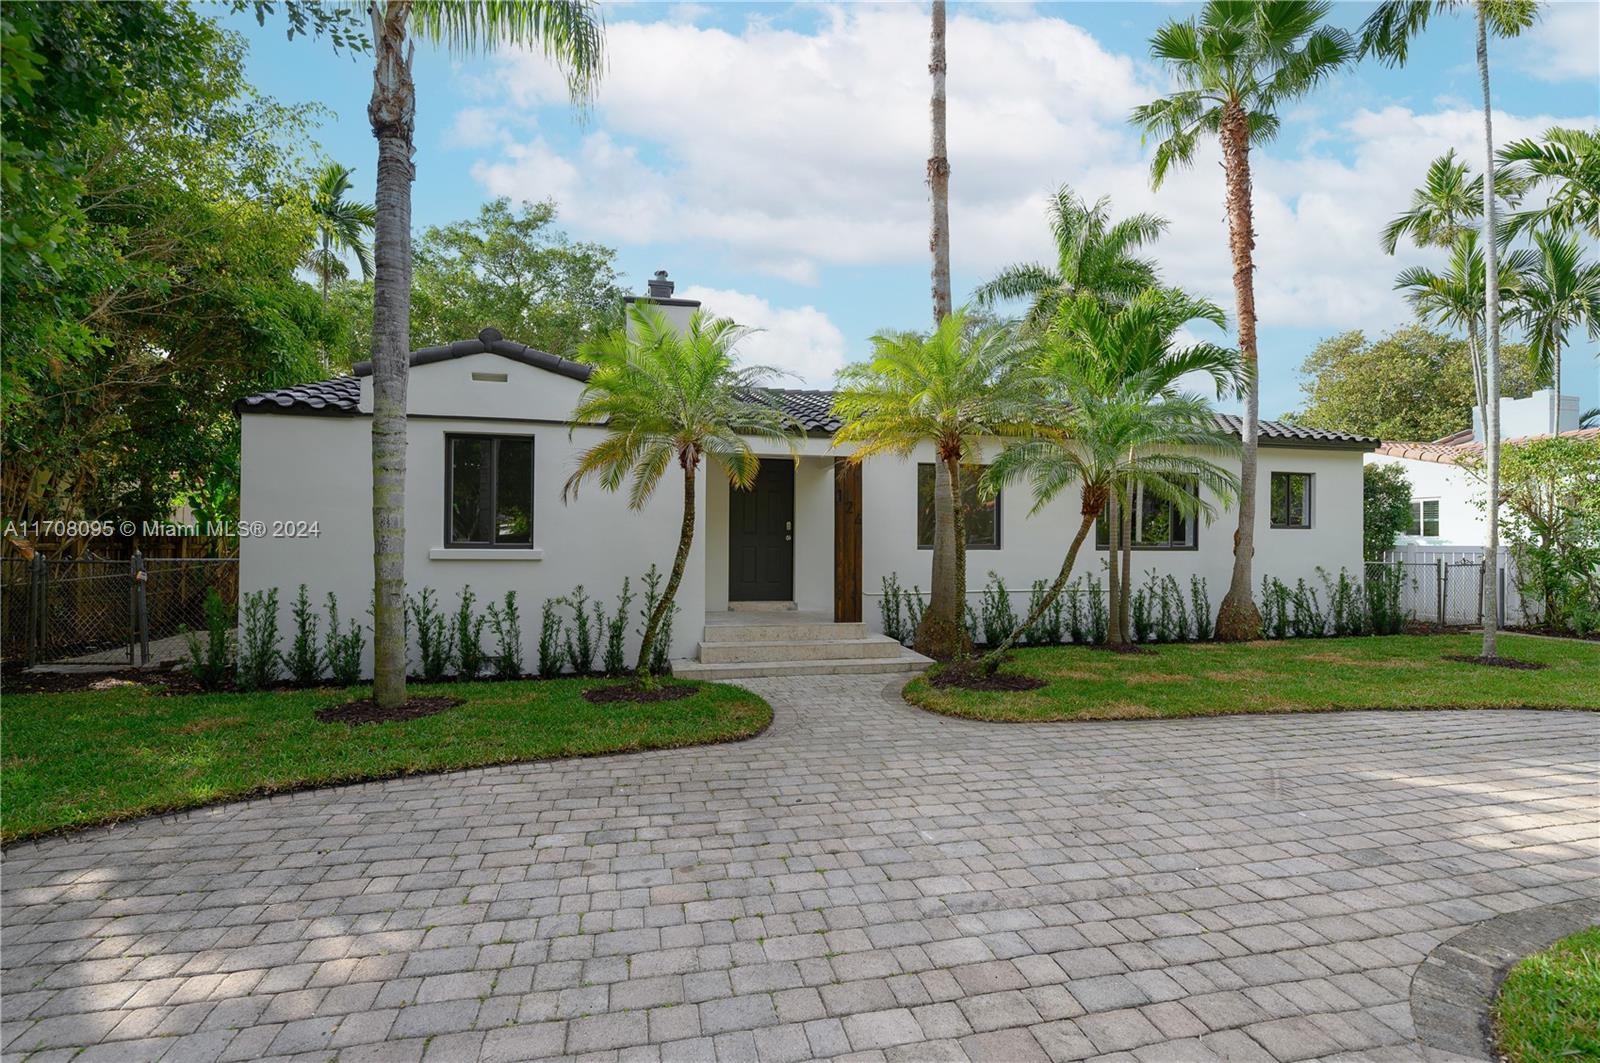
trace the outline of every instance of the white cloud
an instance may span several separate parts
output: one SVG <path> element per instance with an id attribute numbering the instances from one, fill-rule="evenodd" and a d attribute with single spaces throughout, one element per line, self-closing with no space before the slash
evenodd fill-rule
<path id="1" fill-rule="evenodd" d="M 1554 82 L 1573 80 L 1586 81 L 1592 84 L 1600 80 L 1600 7 L 1591 0 L 1568 1 L 1543 5 L 1538 22 L 1512 45 L 1515 65 L 1520 71 L 1540 80 Z"/>
<path id="2" fill-rule="evenodd" d="M 810 305 L 798 307 L 774 307 L 766 299 L 738 291 L 690 286 L 676 293 L 679 298 L 700 300 L 705 311 L 760 330 L 741 343 L 740 354 L 742 363 L 771 366 L 791 375 L 776 380 L 777 386 L 794 387 L 803 385 L 829 386 L 836 371 L 844 365 L 846 350 L 846 339 L 825 313 Z"/>

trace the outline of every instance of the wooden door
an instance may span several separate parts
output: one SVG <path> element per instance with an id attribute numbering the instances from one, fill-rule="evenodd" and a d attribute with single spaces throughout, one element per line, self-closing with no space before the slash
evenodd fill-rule
<path id="1" fill-rule="evenodd" d="M 729 506 L 729 599 L 735 601 L 792 601 L 793 592 L 794 465 L 780 458 L 761 461 L 755 484 L 748 490 L 730 489 Z"/>
<path id="2" fill-rule="evenodd" d="M 860 465 L 841 458 L 835 459 L 834 526 L 834 613 L 836 622 L 860 622 L 862 618 L 862 471 Z"/>

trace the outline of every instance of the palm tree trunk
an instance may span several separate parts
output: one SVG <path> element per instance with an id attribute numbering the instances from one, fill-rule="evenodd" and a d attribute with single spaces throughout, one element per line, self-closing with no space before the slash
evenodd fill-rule
<path id="1" fill-rule="evenodd" d="M 931 194 L 932 213 L 930 231 L 930 249 L 932 253 L 932 296 L 935 326 L 952 312 L 948 202 L 950 168 L 947 156 L 946 127 L 946 0 L 933 0 L 929 72 L 932 76 L 931 119 L 931 149 L 927 167 L 927 177 Z"/>
<path id="2" fill-rule="evenodd" d="M 1120 607 L 1120 596 L 1119 563 L 1121 536 L 1120 506 L 1116 491 L 1111 491 L 1106 511 L 1108 542 L 1107 567 L 1108 621 L 1107 645 L 1122 645 L 1126 640 L 1122 625 L 1122 615 Z"/>
<path id="3" fill-rule="evenodd" d="M 415 95 L 406 36 L 409 0 L 391 0 L 371 5 L 375 56 L 374 85 L 368 115 L 379 150 L 376 200 L 374 306 L 372 333 L 373 388 L 372 447 L 374 562 L 374 701 L 385 708 L 406 703 L 406 640 L 404 616 L 404 498 L 407 432 L 406 398 L 408 368 L 411 273 L 410 222 Z"/>
<path id="4" fill-rule="evenodd" d="M 985 674 L 994 674 L 1005 655 L 1016 643 L 1025 631 L 1036 623 L 1059 597 L 1068 583 L 1082 545 L 1106 503 L 1106 492 L 1102 489 L 1085 489 L 1081 513 L 1080 527 L 1071 543 L 1057 576 L 1038 603 L 998 646 L 991 648 L 979 662 L 978 666 Z"/>
<path id="5" fill-rule="evenodd" d="M 955 570 L 955 599 L 957 603 L 957 620 L 964 623 L 967 603 L 967 550 L 964 500 L 961 479 L 961 464 L 959 456 L 951 465 L 950 472 L 953 524 L 953 547 L 956 559 Z M 963 653 L 968 647 L 963 639 Z"/>
<path id="6" fill-rule="evenodd" d="M 696 519 L 696 474 L 699 461 L 698 455 L 691 455 L 681 461 L 684 472 L 683 516 L 680 528 L 680 540 L 668 582 L 647 623 L 635 669 L 636 678 L 641 685 L 648 686 L 654 682 L 649 670 L 650 658 L 659 630 L 673 606 L 692 546 Z"/>
<path id="7" fill-rule="evenodd" d="M 1247 374 L 1246 406 L 1242 426 L 1241 478 L 1238 505 L 1238 525 L 1234 541 L 1234 561 L 1229 587 L 1221 603 L 1215 627 L 1215 637 L 1220 641 L 1246 641 L 1260 636 L 1261 617 L 1252 595 L 1252 567 L 1256 496 L 1259 401 L 1259 377 L 1253 281 L 1253 212 L 1248 150 L 1248 115 L 1236 100 L 1225 105 L 1218 137 L 1222 146 L 1240 349 Z"/>
<path id="8" fill-rule="evenodd" d="M 942 453 L 934 464 L 935 479 L 934 492 L 935 518 L 929 603 L 915 635 L 913 648 L 927 656 L 942 660 L 961 656 L 965 640 L 961 625 L 961 603 L 957 598 L 957 565 L 955 523 L 951 474 L 952 462 Z"/>
<path id="9" fill-rule="evenodd" d="M 1495 190 L 1495 158 L 1487 42 L 1485 0 L 1476 3 L 1477 36 L 1476 51 L 1483 98 L 1486 165 L 1483 183 L 1486 281 L 1486 380 L 1488 416 L 1485 428 L 1485 445 L 1488 507 L 1486 555 L 1482 655 L 1487 658 L 1497 657 L 1499 542 L 1498 514 L 1499 506 L 1500 423 L 1499 338 L 1500 324 L 1499 301 L 1499 269 Z"/>
<path id="10" fill-rule="evenodd" d="M 1120 516 L 1122 548 L 1121 557 L 1121 576 L 1120 625 L 1125 643 L 1132 643 L 1134 634 L 1131 627 L 1131 611 L 1130 607 L 1132 590 L 1131 569 L 1131 546 L 1133 534 L 1133 518 L 1134 508 L 1131 490 L 1130 497 Z"/>
<path id="11" fill-rule="evenodd" d="M 331 252 L 330 239 L 328 234 L 325 230 L 322 236 L 322 247 L 323 253 L 322 268 L 319 272 L 319 276 L 323 309 L 327 310 L 329 273 L 327 266 Z"/>
<path id="12" fill-rule="evenodd" d="M 1487 421 L 1486 389 L 1483 377 L 1483 368 L 1478 329 L 1476 319 L 1472 318 L 1467 321 L 1468 340 L 1476 403 L 1479 414 L 1479 425 L 1486 429 Z"/>

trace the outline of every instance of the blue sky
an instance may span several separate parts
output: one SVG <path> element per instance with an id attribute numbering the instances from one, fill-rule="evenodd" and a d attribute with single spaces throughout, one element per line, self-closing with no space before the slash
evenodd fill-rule
<path id="1" fill-rule="evenodd" d="M 509 52 L 458 58 L 419 47 L 414 220 L 419 227 L 468 217 L 492 196 L 556 200 L 567 232 L 617 248 L 625 280 L 636 289 L 658 267 L 714 310 L 764 328 L 749 356 L 792 372 L 792 381 L 826 385 L 839 364 L 865 356 L 874 330 L 926 326 L 930 317 L 924 165 L 927 152 L 926 8 L 915 5 L 674 5 L 606 4 L 610 65 L 595 105 L 581 119 L 567 105 L 560 79 L 539 56 Z M 1165 19 L 1190 13 L 1191 5 L 1156 3 L 951 5 L 949 86 L 954 278 L 958 301 L 1002 264 L 1047 257 L 1043 197 L 1064 182 L 1091 198 L 1111 195 L 1115 214 L 1155 210 L 1173 223 L 1155 253 L 1168 279 L 1233 309 L 1220 171 L 1214 150 L 1154 191 L 1128 110 L 1166 90 L 1166 76 L 1147 60 L 1147 38 Z M 1405 264 L 1439 261 L 1438 252 L 1381 253 L 1378 230 L 1402 206 L 1430 160 L 1451 146 L 1476 161 L 1483 158 L 1471 21 L 1459 16 L 1438 19 L 1402 70 L 1366 63 L 1340 74 L 1286 114 L 1280 139 L 1254 153 L 1264 416 L 1275 416 L 1299 404 L 1298 365 L 1318 339 L 1354 327 L 1376 336 L 1410 318 L 1391 281 Z M 1539 133 L 1547 124 L 1600 122 L 1600 4 L 1554 4 L 1524 39 L 1491 43 L 1498 139 Z M 249 77 L 282 101 L 316 101 L 330 112 L 317 137 L 322 151 L 357 169 L 356 184 L 369 198 L 376 151 L 366 120 L 370 62 L 332 54 L 327 42 L 284 39 L 282 22 L 228 19 L 250 42 Z M 1600 406 L 1600 369 L 1593 342 L 1575 335 L 1564 389 Z M 1370 8 L 1353 2 L 1336 7 L 1335 22 L 1354 29 Z"/>

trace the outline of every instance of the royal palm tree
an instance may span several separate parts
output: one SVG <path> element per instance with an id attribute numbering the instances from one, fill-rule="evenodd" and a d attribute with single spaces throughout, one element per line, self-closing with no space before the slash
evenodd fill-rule
<path id="1" fill-rule="evenodd" d="M 1348 32 L 1321 24 L 1332 4 L 1293 0 L 1258 3 L 1248 0 L 1210 0 L 1197 18 L 1169 21 L 1151 39 L 1151 50 L 1182 86 L 1177 92 L 1135 109 L 1132 120 L 1156 145 L 1152 162 L 1152 183 L 1158 188 L 1173 167 L 1191 165 L 1202 135 L 1217 137 L 1221 145 L 1240 348 L 1249 377 L 1242 428 L 1241 484 L 1231 580 L 1216 621 L 1216 637 L 1224 641 L 1254 638 L 1260 631 L 1260 614 L 1254 602 L 1251 578 L 1256 502 L 1259 389 L 1256 312 L 1254 298 L 1254 237 L 1249 148 L 1273 138 L 1279 126 L 1278 109 L 1309 91 L 1354 55 L 1354 44 Z"/>
<path id="2" fill-rule="evenodd" d="M 1501 443 L 1499 418 L 1500 282 L 1499 227 L 1497 222 L 1496 159 L 1492 123 L 1492 102 L 1488 56 L 1488 39 L 1491 26 L 1498 37 L 1513 37 L 1531 25 L 1537 13 L 1537 0 L 1470 0 L 1476 20 L 1476 53 L 1483 109 L 1485 168 L 1482 190 L 1486 239 L 1485 270 L 1485 383 L 1487 416 L 1484 423 L 1487 491 L 1492 502 L 1488 507 L 1486 554 L 1494 565 L 1499 564 L 1499 464 Z M 1425 29 L 1433 15 L 1462 7 L 1467 0 L 1383 0 L 1362 24 L 1361 54 L 1373 53 L 1390 65 L 1402 65 L 1407 59 L 1411 40 Z M 1482 657 L 1496 659 L 1499 603 L 1498 579 L 1486 579 Z"/>
<path id="3" fill-rule="evenodd" d="M 946 107 L 946 0 L 933 0 L 930 36 L 930 56 L 929 71 L 932 79 L 930 157 L 926 166 L 931 199 L 930 248 L 932 255 L 931 283 L 934 323 L 937 328 L 952 311 L 952 295 L 950 265 L 949 194 L 950 165 L 948 159 Z"/>
<path id="4" fill-rule="evenodd" d="M 308 256 L 307 264 L 319 280 L 323 305 L 327 305 L 329 287 L 332 281 L 347 278 L 349 271 L 344 256 L 347 252 L 356 256 L 364 279 L 370 279 L 373 272 L 373 256 L 368 238 L 375 224 L 375 209 L 372 204 L 354 201 L 346 198 L 352 187 L 352 169 L 330 160 L 315 174 L 310 203 L 315 229 L 315 246 Z"/>
<path id="5" fill-rule="evenodd" d="M 1220 392 L 1246 383 L 1238 352 L 1207 343 L 1178 348 L 1173 339 L 1182 323 L 1199 318 L 1215 321 L 1215 307 L 1174 292 L 1151 291 L 1122 308 L 1108 309 L 1089 296 L 1064 304 L 1053 327 L 1039 342 L 1032 381 L 1037 394 L 1030 437 L 1007 445 L 986 474 L 986 488 L 993 491 L 1024 477 L 1032 483 L 1035 514 L 1075 484 L 1080 490 L 1080 522 L 1056 578 L 1028 616 L 981 660 L 982 670 L 992 673 L 1012 646 L 1061 594 L 1095 520 L 1103 518 L 1113 498 L 1131 499 L 1136 491 L 1167 502 L 1188 519 L 1211 518 L 1215 511 L 1207 492 L 1226 505 L 1238 490 L 1238 477 L 1215 461 L 1240 454 L 1240 441 L 1218 426 L 1207 399 L 1178 392 L 1179 377 L 1200 371 L 1213 377 Z"/>
<path id="6" fill-rule="evenodd" d="M 1033 394 L 1020 385 L 1016 370 L 1018 346 L 1012 330 L 1006 325 L 971 325 L 964 309 L 949 314 L 932 333 L 888 332 L 874 336 L 872 358 L 842 369 L 832 410 L 843 421 L 834 442 L 856 446 L 849 459 L 857 463 L 880 452 L 909 457 L 920 445 L 931 444 L 935 453 L 934 528 L 930 601 L 915 636 L 914 648 L 940 660 L 961 656 L 970 647 L 962 622 L 965 600 L 965 524 L 960 503 L 962 463 L 980 461 L 983 438 L 1016 433 Z"/>
<path id="7" fill-rule="evenodd" d="M 1551 410 L 1550 433 L 1559 431 L 1559 406 L 1561 391 L 1561 356 L 1570 330 L 1582 324 L 1592 339 L 1600 339 L 1600 265 L 1585 260 L 1576 234 L 1541 228 L 1533 234 L 1533 262 L 1521 278 L 1515 294 L 1514 318 L 1525 328 L 1536 375 L 1549 378 L 1556 398 Z"/>
<path id="8" fill-rule="evenodd" d="M 1482 214 L 1482 177 L 1474 175 L 1466 162 L 1458 160 L 1454 148 L 1430 163 L 1423 186 L 1413 191 L 1409 208 L 1396 217 L 1383 231 L 1382 244 L 1386 253 L 1394 254 L 1401 237 L 1408 237 L 1417 247 L 1449 247 L 1462 232 L 1475 229 Z"/>
<path id="9" fill-rule="evenodd" d="M 1594 239 L 1600 239 L 1600 131 L 1554 127 L 1545 132 L 1543 142 L 1525 138 L 1505 145 L 1499 153 L 1499 161 L 1507 166 L 1507 173 L 1533 186 L 1548 190 L 1548 199 L 1543 207 L 1513 214 L 1507 219 L 1507 232 L 1511 237 L 1535 225 L 1550 225 L 1560 228 L 1579 228 Z"/>
<path id="10" fill-rule="evenodd" d="M 416 93 L 412 75 L 411 32 L 463 54 L 503 43 L 537 48 L 564 73 L 574 102 L 588 100 L 601 74 L 603 29 L 597 8 L 586 0 L 373 0 L 368 7 L 374 53 L 374 83 L 367 114 L 378 145 L 374 241 L 374 306 L 371 336 L 373 376 L 372 449 L 374 558 L 374 701 L 388 708 L 405 703 L 406 639 L 404 613 L 404 495 L 406 443 L 406 396 L 410 346 L 411 210 Z"/>
<path id="11" fill-rule="evenodd" d="M 1155 262 L 1134 254 L 1140 248 L 1155 241 L 1167 229 L 1167 219 L 1143 212 L 1112 223 L 1107 196 L 1090 206 L 1066 184 L 1054 193 L 1048 207 L 1048 220 L 1056 252 L 1055 264 L 1019 263 L 1007 267 L 975 291 L 975 301 L 984 307 L 1008 300 L 1029 300 L 1026 322 L 1033 327 L 1046 323 L 1060 302 L 1084 292 L 1110 302 L 1124 302 L 1157 283 Z"/>
<path id="12" fill-rule="evenodd" d="M 603 424 L 607 436 L 583 453 L 563 489 L 563 501 L 574 498 L 585 479 L 596 479 L 604 490 L 617 491 L 627 482 L 629 507 L 642 510 L 673 464 L 683 472 L 683 508 L 678 547 L 664 592 L 647 620 L 635 671 L 640 683 L 650 683 L 649 660 L 664 618 L 670 614 L 692 545 L 696 520 L 696 482 L 702 459 L 713 458 L 734 488 L 749 489 L 755 482 L 761 460 L 749 444 L 752 437 L 782 444 L 795 454 L 795 421 L 759 396 L 776 374 L 770 367 L 737 365 L 735 348 L 752 330 L 698 310 L 681 331 L 652 306 L 635 304 L 628 312 L 628 325 L 584 345 L 582 356 L 594 366 L 572 418 L 575 424 Z"/>

